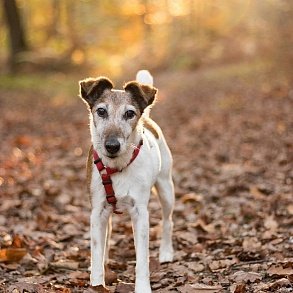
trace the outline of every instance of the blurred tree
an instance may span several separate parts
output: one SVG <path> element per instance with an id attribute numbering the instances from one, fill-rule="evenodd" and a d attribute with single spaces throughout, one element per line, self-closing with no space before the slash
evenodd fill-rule
<path id="1" fill-rule="evenodd" d="M 287 72 L 290 72 L 290 77 L 293 81 L 293 72 L 292 68 L 293 60 L 293 52 L 292 48 L 293 44 L 293 20 L 292 16 L 293 12 L 293 4 L 291 0 L 285 0 L 281 2 L 280 8 L 277 11 L 276 19 L 275 19 L 273 28 L 276 41 L 276 43 L 273 47 L 275 54 L 274 54 L 279 67 Z"/>
<path id="2" fill-rule="evenodd" d="M 80 49 L 78 50 L 80 50 L 82 46 L 81 41 L 79 37 L 78 30 L 79 25 L 77 19 L 78 21 L 77 13 L 78 9 L 77 4 L 79 4 L 75 1 L 74 1 L 69 0 L 65 1 L 66 16 L 67 32 L 67 38 L 68 38 L 70 42 L 70 46 L 69 50 L 71 54 L 74 50 Z"/>
<path id="3" fill-rule="evenodd" d="M 128 67 L 134 70 L 143 67 L 151 69 L 195 69 L 202 66 L 247 60 L 254 58 L 265 58 L 278 64 L 290 67 L 292 63 L 292 22 L 293 0 L 283 0 L 254 1 L 248 0 L 224 0 L 220 1 L 208 0 L 129 0 L 121 1 L 115 0 L 101 1 L 95 0 L 65 1 L 53 0 L 0 0 L 0 13 L 4 15 L 7 26 L 3 26 L 0 19 L 0 43 L 9 41 L 10 65 L 11 69 L 26 70 L 38 69 L 65 70 L 72 66 L 88 66 L 104 72 L 119 72 Z M 7 55 L 7 49 L 0 46 L 0 57 Z M 30 45 L 29 52 L 19 55 L 28 48 L 25 31 Z"/>
<path id="4" fill-rule="evenodd" d="M 11 71 L 16 71 L 17 67 L 18 60 L 18 54 L 27 50 L 28 47 L 25 35 L 25 31 L 20 12 L 18 8 L 15 0 L 2 0 L 4 12 L 5 17 L 9 34 L 10 46 L 10 54 L 9 63 Z"/>
<path id="5" fill-rule="evenodd" d="M 60 1 L 58 0 L 52 0 L 51 7 L 51 18 L 48 19 L 48 24 L 46 29 L 46 33 L 45 42 L 49 41 L 51 39 L 56 37 L 58 33 L 58 28 L 60 20 Z"/>

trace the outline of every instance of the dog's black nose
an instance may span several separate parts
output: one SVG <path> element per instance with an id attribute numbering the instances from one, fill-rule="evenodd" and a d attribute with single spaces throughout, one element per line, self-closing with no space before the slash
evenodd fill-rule
<path id="1" fill-rule="evenodd" d="M 117 153 L 120 149 L 120 144 L 117 138 L 116 138 L 110 137 L 112 138 L 107 139 L 105 143 L 105 147 L 107 151 L 111 154 L 113 154 Z"/>

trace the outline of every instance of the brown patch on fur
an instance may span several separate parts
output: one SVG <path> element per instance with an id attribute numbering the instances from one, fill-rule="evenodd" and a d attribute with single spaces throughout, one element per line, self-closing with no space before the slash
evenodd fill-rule
<path id="1" fill-rule="evenodd" d="M 135 81 L 132 81 L 125 84 L 124 89 L 127 92 L 131 93 L 132 96 L 134 100 L 137 104 L 138 105 L 141 112 L 142 113 L 146 107 L 150 105 L 154 102 L 157 91 L 157 89 L 153 87 L 146 85 L 141 84 Z"/>
<path id="2" fill-rule="evenodd" d="M 114 124 L 109 124 L 105 131 L 104 132 L 104 136 L 106 141 L 109 137 L 123 137 L 123 132 L 118 126 L 113 123 Z"/>
<path id="3" fill-rule="evenodd" d="M 90 187 L 92 178 L 93 156 L 93 146 L 91 145 L 90 149 L 89 149 L 87 161 L 86 167 L 87 173 L 87 188 L 89 193 L 91 193 L 90 191 Z"/>
<path id="4" fill-rule="evenodd" d="M 150 118 L 144 118 L 143 121 L 144 127 L 150 131 L 155 137 L 157 139 L 161 138 L 160 137 L 159 132 L 160 134 L 160 131 L 158 125 Z"/>
<path id="5" fill-rule="evenodd" d="M 79 82 L 80 86 L 80 97 L 85 101 L 86 101 L 90 108 L 91 110 L 95 103 L 100 97 L 106 89 L 110 89 L 111 90 L 114 86 L 112 82 L 112 81 L 105 77 L 101 77 L 97 78 L 88 78 L 83 80 Z"/>
<path id="6" fill-rule="evenodd" d="M 91 110 L 93 114 L 96 110 L 98 102 L 99 103 L 111 104 L 112 108 L 112 112 L 117 112 L 120 106 L 124 104 L 125 105 L 132 105 L 137 109 L 135 118 L 134 118 L 129 122 L 132 128 L 132 130 L 134 130 L 140 117 L 140 112 L 139 107 L 137 103 L 131 94 L 124 91 L 117 90 L 113 90 L 104 92 L 95 104 Z M 123 131 L 120 127 L 120 125 L 115 125 L 115 123 L 111 124 L 109 124 L 104 134 L 105 138 L 112 136 L 123 137 Z M 96 123 L 94 118 L 93 122 Z"/>

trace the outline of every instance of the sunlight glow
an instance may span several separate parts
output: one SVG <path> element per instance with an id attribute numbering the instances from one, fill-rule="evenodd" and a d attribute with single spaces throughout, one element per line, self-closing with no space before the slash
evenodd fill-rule
<path id="1" fill-rule="evenodd" d="M 81 50 L 74 50 L 74 51 L 71 56 L 71 61 L 72 59 L 73 63 L 78 65 L 82 64 L 85 60 L 85 55 L 83 51 Z"/>
<path id="2" fill-rule="evenodd" d="M 158 12 L 147 14 L 144 18 L 144 22 L 145 24 L 154 25 L 159 25 L 167 23 L 171 20 L 170 19 L 167 14 L 163 11 L 158 11 Z"/>
<path id="3" fill-rule="evenodd" d="M 188 7 L 189 1 L 179 0 L 169 0 L 168 3 L 168 5 L 169 11 L 171 15 L 176 17 L 177 16 L 184 16 L 189 14 L 189 10 Z"/>
<path id="4" fill-rule="evenodd" d="M 135 14 L 138 15 L 142 15 L 146 12 L 146 8 L 144 4 L 140 3 L 137 1 L 124 1 L 123 5 L 121 6 L 121 10 L 122 14 L 127 15 L 131 15 Z"/>

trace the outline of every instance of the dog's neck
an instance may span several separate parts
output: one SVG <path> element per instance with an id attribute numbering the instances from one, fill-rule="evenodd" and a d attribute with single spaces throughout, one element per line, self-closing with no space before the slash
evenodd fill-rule
<path id="1" fill-rule="evenodd" d="M 108 167 L 120 170 L 124 169 L 130 163 L 133 153 L 134 149 L 138 146 L 142 138 L 143 128 L 143 124 L 139 122 L 134 130 L 128 139 L 128 146 L 126 151 L 122 154 L 114 158 L 110 158 L 104 155 L 100 150 L 101 146 L 98 141 L 97 136 L 94 125 L 93 126 L 93 122 L 91 119 L 90 123 L 91 141 L 94 149 L 96 150 L 102 161 L 105 166 Z"/>

